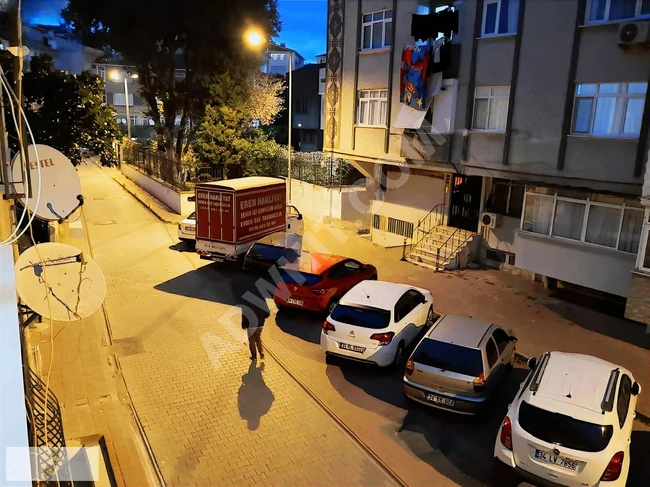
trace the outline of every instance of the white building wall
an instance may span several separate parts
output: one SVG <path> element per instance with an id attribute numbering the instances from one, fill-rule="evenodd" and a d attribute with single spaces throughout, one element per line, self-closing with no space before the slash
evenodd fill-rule
<path id="1" fill-rule="evenodd" d="M 515 235 L 516 266 L 523 269 L 570 283 L 620 296 L 627 297 L 630 283 L 630 274 L 635 266 L 636 255 L 622 252 L 603 247 L 549 237 L 518 231 Z"/>
<path id="2" fill-rule="evenodd" d="M 189 197 L 194 195 L 194 191 L 184 191 L 180 192 L 168 185 L 152 178 L 135 168 L 125 163 L 122 166 L 122 173 L 129 179 L 170 208 L 176 213 L 180 215 L 188 215 L 195 210 L 195 203 L 189 201 Z"/>
<path id="3" fill-rule="evenodd" d="M 349 222 L 356 223 L 361 227 L 368 228 L 370 219 L 369 212 L 369 197 L 368 192 L 364 186 L 359 187 L 327 188 L 293 179 L 291 186 L 291 203 L 296 206 L 302 214 L 313 219 L 331 218 Z"/>

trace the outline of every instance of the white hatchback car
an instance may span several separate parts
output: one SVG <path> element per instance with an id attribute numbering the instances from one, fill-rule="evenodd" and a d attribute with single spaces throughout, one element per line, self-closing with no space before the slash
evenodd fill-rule
<path id="1" fill-rule="evenodd" d="M 195 212 L 192 212 L 188 217 L 181 221 L 178 225 L 178 237 L 180 241 L 190 241 L 194 242 L 196 239 L 196 225 Z"/>
<path id="2" fill-rule="evenodd" d="M 495 447 L 494 477 L 497 485 L 504 485 L 510 477 L 522 478 L 534 484 L 572 486 L 624 486 L 628 475 L 630 460 L 629 448 L 637 398 L 641 388 L 630 372 L 622 367 L 589 355 L 557 352 L 543 354 L 539 362 L 534 358 L 528 362 L 532 370 L 521 386 L 498 432 Z"/>
<path id="3" fill-rule="evenodd" d="M 323 324 L 320 342 L 322 350 L 328 355 L 334 355 L 358 361 L 373 363 L 382 367 L 400 365 L 405 350 L 411 342 L 418 338 L 420 331 L 434 323 L 434 308 L 432 294 L 427 290 L 407 285 L 380 281 L 362 281 L 345 294 Z"/>

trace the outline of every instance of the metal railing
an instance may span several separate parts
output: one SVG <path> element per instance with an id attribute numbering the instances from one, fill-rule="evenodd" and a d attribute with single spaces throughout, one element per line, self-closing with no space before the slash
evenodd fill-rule
<path id="1" fill-rule="evenodd" d="M 456 254 L 461 247 L 472 237 L 472 233 L 461 229 L 456 229 L 446 240 L 442 245 L 437 247 L 436 252 L 436 271 L 439 271 L 441 263 L 444 263 Z"/>
<path id="2" fill-rule="evenodd" d="M 413 230 L 410 245 L 405 238 L 402 259 L 405 260 L 407 256 L 437 228 L 437 227 L 442 225 L 444 221 L 444 215 L 445 203 L 434 206 L 424 218 L 418 222 L 418 224 Z M 413 244 L 413 238 L 419 239 Z M 408 251 L 406 250 L 408 245 Z"/>

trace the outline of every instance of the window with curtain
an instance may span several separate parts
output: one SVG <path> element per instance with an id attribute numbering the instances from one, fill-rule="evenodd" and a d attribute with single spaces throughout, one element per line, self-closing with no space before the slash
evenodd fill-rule
<path id="1" fill-rule="evenodd" d="M 510 34 L 516 33 L 519 7 L 519 0 L 485 0 L 483 13 L 482 36 Z"/>
<path id="2" fill-rule="evenodd" d="M 385 126 L 387 114 L 387 100 L 388 94 L 387 90 L 363 90 L 358 92 L 357 125 L 376 126 Z"/>
<path id="3" fill-rule="evenodd" d="M 578 84 L 576 88 L 573 121 L 573 133 L 597 136 L 628 137 L 639 137 L 647 87 L 647 82 L 623 83 Z"/>
<path id="4" fill-rule="evenodd" d="M 594 23 L 614 21 L 642 18 L 650 18 L 650 0 L 587 0 L 586 23 Z"/>
<path id="5" fill-rule="evenodd" d="M 576 240 L 580 240 L 581 236 L 585 210 L 585 204 L 562 200 L 558 200 L 556 204 L 556 209 L 554 218 L 552 235 Z"/>
<path id="6" fill-rule="evenodd" d="M 480 86 L 475 88 L 475 95 L 474 114 L 472 128 L 475 130 L 481 130 L 497 132 L 504 132 L 506 127 L 506 122 L 509 100 L 510 90 L 510 86 Z"/>
<path id="7" fill-rule="evenodd" d="M 590 194 L 580 191 L 562 189 L 558 190 L 537 186 L 528 186 L 525 196 L 524 216 L 521 229 L 525 231 L 580 241 L 634 254 L 638 252 L 643 230 L 644 212 L 637 199 L 627 199 L 620 196 L 596 194 Z"/>

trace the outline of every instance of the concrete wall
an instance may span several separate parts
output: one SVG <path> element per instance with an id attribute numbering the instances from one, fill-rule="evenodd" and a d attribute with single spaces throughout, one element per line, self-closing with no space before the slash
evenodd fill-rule
<path id="1" fill-rule="evenodd" d="M 166 183 L 153 178 L 136 168 L 125 163 L 122 163 L 122 173 L 136 184 L 180 215 L 187 215 L 195 210 L 195 203 L 188 201 L 189 197 L 194 195 L 194 191 L 184 191 L 180 192 Z"/>
<path id="2" fill-rule="evenodd" d="M 625 317 L 645 324 L 650 326 L 650 275 L 639 271 L 631 272 L 631 277 L 625 312 Z"/>
<path id="3" fill-rule="evenodd" d="M 291 203 L 297 207 L 301 213 L 313 219 L 331 218 L 354 223 L 358 222 L 359 228 L 368 228 L 370 221 L 369 193 L 364 186 L 356 187 L 328 188 L 293 179 L 291 187 Z"/>
<path id="4" fill-rule="evenodd" d="M 516 266 L 523 269 L 570 283 L 625 297 L 627 296 L 630 284 L 630 276 L 635 266 L 636 255 L 592 245 L 518 231 L 515 235 Z"/>

